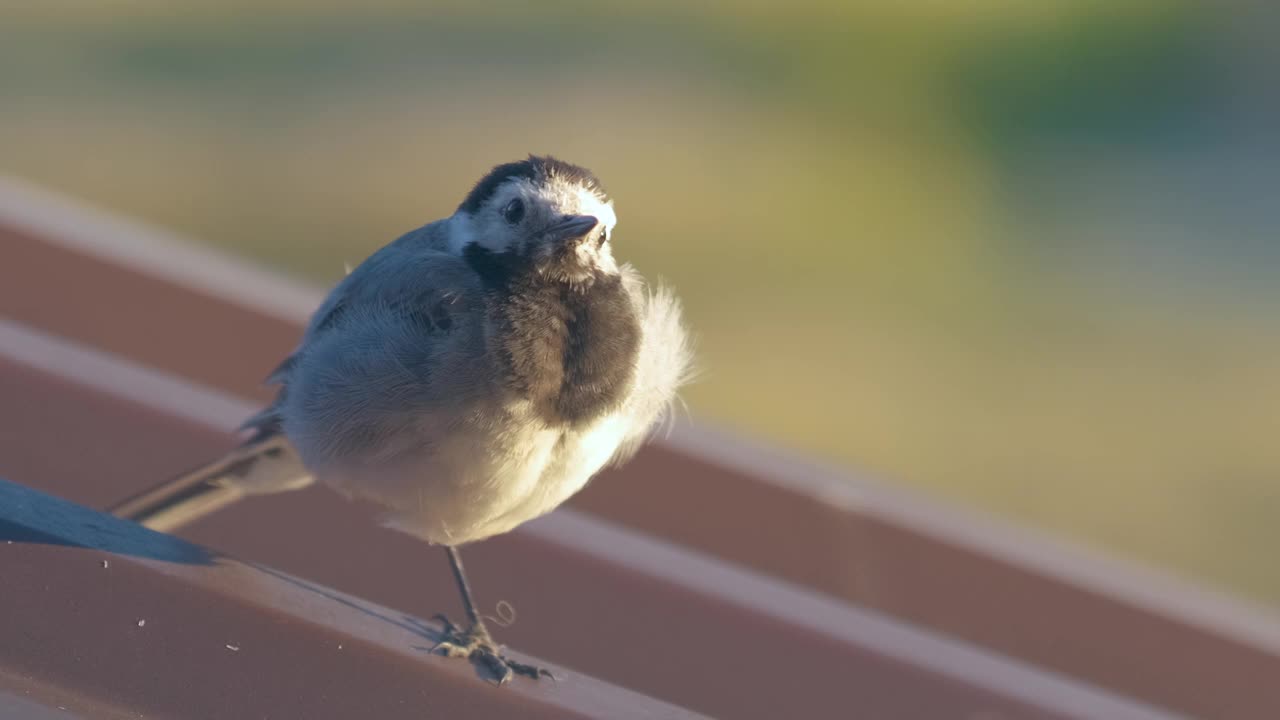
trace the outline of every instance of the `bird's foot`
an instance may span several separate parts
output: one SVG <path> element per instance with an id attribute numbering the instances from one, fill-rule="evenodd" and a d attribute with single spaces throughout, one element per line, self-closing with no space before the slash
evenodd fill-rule
<path id="1" fill-rule="evenodd" d="M 544 677 L 556 678 L 551 672 L 545 669 L 514 660 L 503 655 L 500 648 L 492 638 L 483 624 L 477 624 L 465 629 L 460 628 L 441 614 L 434 617 L 444 625 L 444 635 L 432 650 L 447 657 L 466 658 L 486 669 L 494 678 L 498 685 L 503 685 L 510 681 L 515 674 L 537 679 Z"/>

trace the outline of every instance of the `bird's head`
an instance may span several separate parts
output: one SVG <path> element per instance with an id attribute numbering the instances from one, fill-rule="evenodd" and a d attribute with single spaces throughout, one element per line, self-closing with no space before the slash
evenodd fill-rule
<path id="1" fill-rule="evenodd" d="M 476 184 L 449 221 L 450 250 L 465 257 L 480 270 L 501 276 L 532 272 L 541 278 L 574 286 L 589 286 L 597 278 L 620 273 L 609 246 L 616 218 L 611 202 L 595 175 L 585 168 L 549 157 L 531 156 L 526 160 L 497 166 Z"/>

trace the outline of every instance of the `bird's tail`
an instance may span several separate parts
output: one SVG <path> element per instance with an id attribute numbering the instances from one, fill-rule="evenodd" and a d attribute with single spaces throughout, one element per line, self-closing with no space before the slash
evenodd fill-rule
<path id="1" fill-rule="evenodd" d="M 253 439 L 213 462 L 173 478 L 123 501 L 109 510 L 113 515 L 134 521 L 154 530 L 168 532 L 199 519 L 250 495 L 269 494 L 302 488 L 311 484 L 313 478 L 302 464 L 296 452 L 283 435 L 271 434 Z"/>

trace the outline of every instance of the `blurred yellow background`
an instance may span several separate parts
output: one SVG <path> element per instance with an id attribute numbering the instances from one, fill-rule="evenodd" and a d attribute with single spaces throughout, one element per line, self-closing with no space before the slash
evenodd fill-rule
<path id="1" fill-rule="evenodd" d="M 0 168 L 324 283 L 400 232 L 449 213 L 489 166 L 534 152 L 554 154 L 595 169 L 618 201 L 617 253 L 678 286 L 699 337 L 704 374 L 686 394 L 693 413 L 963 503 L 1280 604 L 1280 573 L 1271 555 L 1280 535 L 1280 332 L 1274 311 L 1280 296 L 1280 112 L 1275 12 L 1258 3 L 1194 4 L 1156 1 L 678 2 L 425 3 L 394 0 L 183 3 L 46 0 L 0 11 Z"/>

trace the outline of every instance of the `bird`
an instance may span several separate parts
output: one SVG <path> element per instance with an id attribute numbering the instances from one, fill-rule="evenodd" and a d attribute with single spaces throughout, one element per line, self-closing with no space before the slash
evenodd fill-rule
<path id="1" fill-rule="evenodd" d="M 436 651 L 485 666 L 501 686 L 517 674 L 537 679 L 550 673 L 504 656 L 477 608 L 458 548 L 498 535 L 558 508 L 607 465 L 624 463 L 671 416 L 681 388 L 692 378 L 693 353 L 680 302 L 668 285 L 647 283 L 634 267 L 613 256 L 617 218 L 613 201 L 591 170 L 550 156 L 534 156 L 498 165 L 477 181 L 451 215 L 411 230 L 368 256 L 337 283 L 314 312 L 296 349 L 266 378 L 277 390 L 274 400 L 242 425 L 243 442 L 226 455 L 117 504 L 111 513 L 168 532 L 245 497 L 295 490 L 315 482 L 382 507 L 382 525 L 444 548 L 467 615 L 465 627 L 439 614 L 445 629 Z"/>

